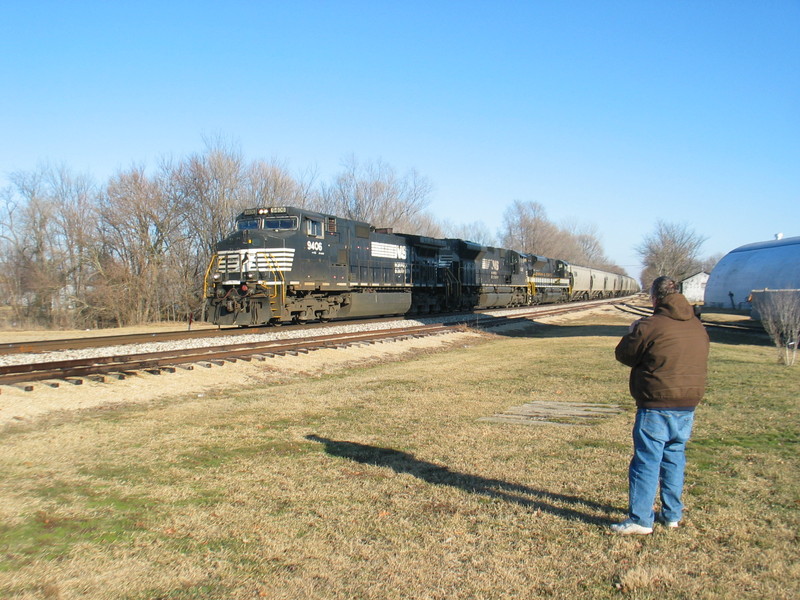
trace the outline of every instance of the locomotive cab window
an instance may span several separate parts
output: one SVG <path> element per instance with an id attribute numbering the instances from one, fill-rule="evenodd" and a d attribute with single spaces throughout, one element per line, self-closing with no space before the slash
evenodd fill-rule
<path id="1" fill-rule="evenodd" d="M 247 230 L 258 229 L 260 226 L 260 219 L 247 219 L 245 220 L 241 220 L 237 222 L 237 230 L 242 231 Z"/>
<path id="2" fill-rule="evenodd" d="M 296 217 L 269 217 L 264 219 L 264 229 L 272 230 L 276 231 L 281 230 L 293 230 L 297 228 L 297 221 Z"/>
<path id="3" fill-rule="evenodd" d="M 323 236 L 323 231 L 322 222 L 308 219 L 307 218 L 306 223 L 307 234 L 311 237 L 322 238 Z"/>

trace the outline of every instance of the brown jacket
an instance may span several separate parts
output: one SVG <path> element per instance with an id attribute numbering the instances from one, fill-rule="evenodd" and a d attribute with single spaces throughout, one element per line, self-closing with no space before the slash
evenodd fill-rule
<path id="1" fill-rule="evenodd" d="M 656 307 L 652 316 L 642 319 L 632 327 L 632 331 L 621 339 L 615 350 L 616 359 L 631 368 L 629 387 L 638 408 L 675 409 L 695 407 L 703 397 L 706 383 L 709 340 L 706 330 L 683 295 L 677 293 L 666 296 Z"/>

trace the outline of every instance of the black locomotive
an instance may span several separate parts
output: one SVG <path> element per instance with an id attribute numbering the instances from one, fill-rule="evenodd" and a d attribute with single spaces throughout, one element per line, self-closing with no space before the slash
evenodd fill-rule
<path id="1" fill-rule="evenodd" d="M 459 239 L 441 239 L 377 229 L 365 223 L 291 207 L 266 207 L 246 210 L 236 218 L 236 230 L 217 244 L 204 279 L 205 319 L 215 324 L 249 326 L 318 319 L 406 314 L 426 314 L 444 311 L 517 306 L 626 295 L 639 291 L 632 278 L 572 265 L 565 261 L 486 246 Z"/>

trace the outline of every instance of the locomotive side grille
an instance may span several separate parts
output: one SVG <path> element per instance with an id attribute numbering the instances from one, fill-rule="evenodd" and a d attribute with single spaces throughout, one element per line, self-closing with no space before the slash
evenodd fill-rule
<path id="1" fill-rule="evenodd" d="M 256 268 L 253 270 L 261 271 L 274 270 L 286 272 L 292 270 L 295 248 L 282 248 L 256 252 L 255 259 Z M 251 255 L 251 264 L 254 258 Z"/>
<path id="2" fill-rule="evenodd" d="M 278 248 L 274 249 L 246 250 L 224 251 L 218 253 L 217 264 L 217 270 L 221 273 L 240 273 L 245 271 L 264 272 L 276 271 L 287 272 L 292 270 L 295 248 Z"/>
<path id="3" fill-rule="evenodd" d="M 569 281 L 565 279 L 553 276 L 543 275 L 536 274 L 528 279 L 531 280 L 537 285 L 540 286 L 552 286 L 569 287 Z"/>
<path id="4" fill-rule="evenodd" d="M 217 270 L 222 273 L 239 272 L 241 271 L 240 265 L 241 263 L 241 258 L 237 252 L 219 252 L 217 258 Z"/>

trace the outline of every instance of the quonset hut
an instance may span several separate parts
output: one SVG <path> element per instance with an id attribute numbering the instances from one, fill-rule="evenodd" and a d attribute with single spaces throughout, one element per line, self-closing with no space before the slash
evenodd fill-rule
<path id="1" fill-rule="evenodd" d="M 750 309 L 750 304 L 748 299 L 752 290 L 771 289 L 800 289 L 800 236 L 770 241 L 748 244 L 734 249 L 721 259 L 711 272 L 705 291 L 705 305 L 712 307 L 728 307 L 740 309 Z"/>

